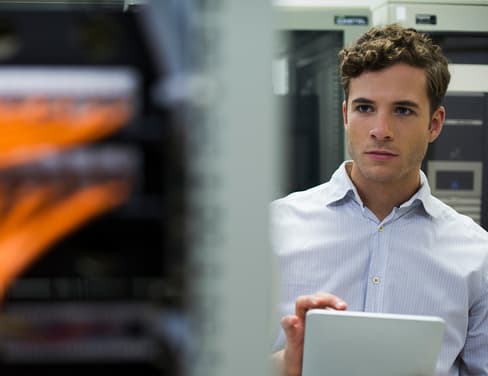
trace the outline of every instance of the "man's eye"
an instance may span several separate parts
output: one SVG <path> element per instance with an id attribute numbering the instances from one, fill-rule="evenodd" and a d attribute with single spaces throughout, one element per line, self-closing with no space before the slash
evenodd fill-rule
<path id="1" fill-rule="evenodd" d="M 404 107 L 399 107 L 395 109 L 395 112 L 401 115 L 409 115 L 413 114 L 413 111 L 411 109 Z"/>
<path id="2" fill-rule="evenodd" d="M 358 105 L 357 107 L 356 105 L 356 110 L 361 113 L 363 113 L 372 112 L 373 110 L 372 106 L 368 105 Z"/>

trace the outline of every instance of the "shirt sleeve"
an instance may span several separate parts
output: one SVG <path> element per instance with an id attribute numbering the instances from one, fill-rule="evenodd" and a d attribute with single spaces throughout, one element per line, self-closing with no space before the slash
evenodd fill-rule
<path id="1" fill-rule="evenodd" d="M 465 344 L 464 349 L 461 355 L 460 376 L 488 376 L 488 279 L 484 291 L 470 309 L 469 316 L 468 331 Z"/>

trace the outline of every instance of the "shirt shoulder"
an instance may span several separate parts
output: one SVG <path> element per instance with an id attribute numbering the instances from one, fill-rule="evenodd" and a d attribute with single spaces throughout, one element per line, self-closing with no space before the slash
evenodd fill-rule
<path id="1" fill-rule="evenodd" d="M 306 212 L 315 208 L 325 206 L 330 192 L 330 181 L 303 191 L 293 192 L 284 197 L 275 200 L 270 204 L 271 210 L 271 214 L 273 215 L 289 213 L 289 214 L 294 213 Z"/>
<path id="2" fill-rule="evenodd" d="M 291 193 L 284 197 L 276 200 L 271 203 L 272 214 L 279 212 L 297 212 L 295 213 L 313 211 L 314 209 L 323 208 L 333 202 L 339 201 L 348 195 L 349 191 L 354 195 L 354 188 L 347 176 L 346 167 L 347 160 L 336 170 L 329 181 L 303 191 L 295 192 Z"/>
<path id="3" fill-rule="evenodd" d="M 436 207 L 437 213 L 436 219 L 439 226 L 447 226 L 458 231 L 454 231 L 454 235 L 469 238 L 475 238 L 485 242 L 487 253 L 488 251 L 488 232 L 470 217 L 458 212 L 453 208 L 434 196 L 431 196 L 431 204 Z"/>

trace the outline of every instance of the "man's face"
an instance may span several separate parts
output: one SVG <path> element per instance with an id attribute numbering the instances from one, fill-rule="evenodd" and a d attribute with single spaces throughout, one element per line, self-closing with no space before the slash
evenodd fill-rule
<path id="1" fill-rule="evenodd" d="M 400 63 L 379 71 L 364 73 L 350 81 L 348 102 L 343 104 L 344 121 L 347 135 L 349 152 L 354 162 L 351 176 L 356 184 L 380 183 L 384 186 L 411 188 L 419 183 L 418 171 L 427 149 L 428 143 L 436 139 L 441 130 L 444 118 L 444 108 L 438 108 L 431 117 L 427 93 L 426 76 L 424 70 Z"/>

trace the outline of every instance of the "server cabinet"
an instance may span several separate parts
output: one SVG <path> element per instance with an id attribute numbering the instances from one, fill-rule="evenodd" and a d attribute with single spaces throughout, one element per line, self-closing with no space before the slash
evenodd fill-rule
<path id="1" fill-rule="evenodd" d="M 487 94 L 488 90 L 488 29 L 485 21 L 488 14 L 488 1 L 466 1 L 461 4 L 454 1 L 408 1 L 385 1 L 377 4 L 373 9 L 373 20 L 376 25 L 396 22 L 429 33 L 442 48 L 449 61 L 450 66 L 451 80 L 445 100 L 446 119 L 441 136 L 430 146 L 423 168 L 431 182 L 433 193 L 460 212 L 469 216 L 488 229 L 488 182 L 487 178 L 488 152 Z"/>
<path id="2" fill-rule="evenodd" d="M 275 8 L 275 25 L 278 35 L 278 41 L 275 66 L 275 92 L 278 96 L 284 121 L 287 128 L 287 139 L 288 157 L 283 171 L 287 177 L 285 191 L 287 192 L 306 189 L 328 180 L 339 164 L 348 157 L 345 142 L 341 108 L 343 99 L 343 95 L 338 76 L 338 53 L 342 47 L 352 42 L 368 29 L 371 21 L 371 15 L 368 7 L 296 6 L 278 2 Z"/>
<path id="3" fill-rule="evenodd" d="M 2 329 L 9 325 L 10 331 L 1 331 L 0 360 L 4 374 L 50 374 L 125 371 L 146 374 L 179 374 L 177 360 L 173 355 L 174 347 L 164 330 L 165 325 L 181 325 L 183 293 L 183 263 L 185 255 L 185 175 L 183 118 L 175 103 L 155 100 L 156 83 L 169 74 L 169 67 L 157 60 L 168 51 L 155 54 L 138 8 L 129 7 L 121 1 L 68 2 L 5 2 L 0 5 L 0 121 L 4 122 L 0 172 L 2 248 Z"/>

